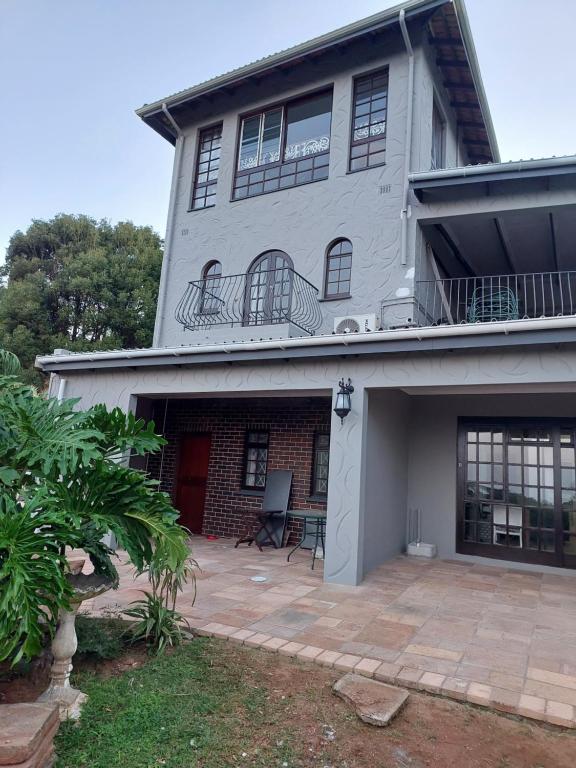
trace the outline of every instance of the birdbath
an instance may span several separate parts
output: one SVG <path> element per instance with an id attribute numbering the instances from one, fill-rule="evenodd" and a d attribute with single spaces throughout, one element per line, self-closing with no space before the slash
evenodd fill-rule
<path id="1" fill-rule="evenodd" d="M 75 627 L 75 618 L 81 602 L 96 597 L 114 586 L 114 582 L 109 577 L 92 573 L 88 575 L 81 573 L 85 560 L 69 561 L 70 572 L 67 577 L 74 590 L 69 610 L 60 609 L 57 629 L 51 644 L 53 662 L 51 667 L 49 687 L 38 698 L 38 702 L 56 704 L 59 708 L 60 720 L 79 719 L 83 702 L 87 699 L 87 695 L 72 687 L 70 683 L 70 675 L 73 668 L 72 659 L 77 649 L 77 637 Z"/>

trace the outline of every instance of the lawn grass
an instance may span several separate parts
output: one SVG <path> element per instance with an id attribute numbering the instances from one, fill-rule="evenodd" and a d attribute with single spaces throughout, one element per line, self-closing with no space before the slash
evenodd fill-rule
<path id="1" fill-rule="evenodd" d="M 217 768 L 242 764 L 264 768 L 295 764 L 289 731 L 281 740 L 258 744 L 256 735 L 272 723 L 266 707 L 266 689 L 258 686 L 245 673 L 237 657 L 227 658 L 226 654 L 213 654 L 210 640 L 197 639 L 167 655 L 151 659 L 142 667 L 126 671 L 121 675 L 104 679 L 92 673 L 79 673 L 73 683 L 89 696 L 79 723 L 63 723 L 57 738 L 58 768 L 112 768 L 150 768 L 162 765 L 168 768 Z M 276 721 L 281 714 L 276 703 L 272 720 Z"/>

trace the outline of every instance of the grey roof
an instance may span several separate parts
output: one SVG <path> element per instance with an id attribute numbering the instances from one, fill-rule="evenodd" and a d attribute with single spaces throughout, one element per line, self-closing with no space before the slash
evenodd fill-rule
<path id="1" fill-rule="evenodd" d="M 251 63 L 183 90 L 139 108 L 136 113 L 163 136 L 173 143 L 175 139 L 174 130 L 163 113 L 164 108 L 174 108 L 226 87 L 230 87 L 250 78 L 348 41 L 398 22 L 400 11 L 404 10 L 407 19 L 431 12 L 443 6 L 448 7 L 454 12 L 465 56 L 478 101 L 481 118 L 485 125 L 491 153 L 495 160 L 499 159 L 497 142 L 483 86 L 473 41 L 463 0 L 408 0 L 378 13 L 279 52 L 262 58 Z"/>

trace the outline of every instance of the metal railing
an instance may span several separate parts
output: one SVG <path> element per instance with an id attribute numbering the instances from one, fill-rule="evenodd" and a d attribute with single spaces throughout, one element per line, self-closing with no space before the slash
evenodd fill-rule
<path id="1" fill-rule="evenodd" d="M 283 267 L 271 270 L 260 270 L 244 274 L 209 277 L 189 283 L 175 311 L 176 320 L 189 330 L 204 329 L 215 326 L 258 326 L 291 323 L 310 336 L 320 327 L 322 318 L 318 301 L 318 289 L 291 268 Z"/>
<path id="2" fill-rule="evenodd" d="M 416 283 L 417 317 L 416 322 L 423 326 L 446 324 L 472 323 L 522 319 L 537 319 L 547 317 L 567 316 L 576 314 L 576 271 L 564 271 L 445 279 L 434 281 L 420 281 Z"/>

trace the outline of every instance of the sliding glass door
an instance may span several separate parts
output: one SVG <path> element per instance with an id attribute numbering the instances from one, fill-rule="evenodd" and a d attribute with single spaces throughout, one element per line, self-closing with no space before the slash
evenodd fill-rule
<path id="1" fill-rule="evenodd" d="M 458 493 L 457 550 L 462 553 L 565 567 L 576 567 L 576 459 L 575 436 L 576 422 L 572 420 L 474 420 L 462 419 L 459 426 L 458 457 L 459 484 Z"/>

